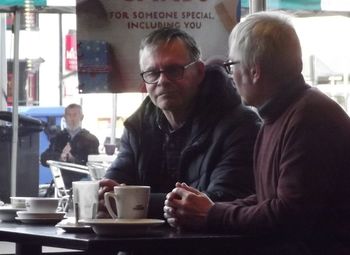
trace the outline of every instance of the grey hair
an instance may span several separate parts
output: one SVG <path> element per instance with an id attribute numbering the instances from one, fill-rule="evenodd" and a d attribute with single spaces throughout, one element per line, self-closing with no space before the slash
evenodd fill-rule
<path id="1" fill-rule="evenodd" d="M 185 44 L 187 48 L 190 57 L 192 61 L 199 60 L 201 56 L 201 52 L 199 47 L 194 38 L 184 31 L 177 28 L 165 27 L 153 31 L 149 34 L 141 41 L 140 48 L 140 57 L 143 50 L 147 47 L 156 47 L 164 45 L 178 39 L 182 40 Z"/>
<path id="2" fill-rule="evenodd" d="M 68 106 L 66 106 L 65 110 L 65 114 L 67 114 L 67 111 L 71 109 L 75 109 L 73 108 L 79 109 L 81 114 L 82 114 L 82 109 L 81 105 L 73 103 L 69 104 Z"/>
<path id="3" fill-rule="evenodd" d="M 286 78 L 300 74 L 302 70 L 301 46 L 297 35 L 288 15 L 276 12 L 259 12 L 249 16 L 243 21 L 235 26 L 229 38 L 229 57 L 233 60 L 239 60 L 243 66 L 248 68 L 258 63 L 264 71 L 272 77 L 282 78 Z M 236 54 L 240 56 L 234 56 Z"/>

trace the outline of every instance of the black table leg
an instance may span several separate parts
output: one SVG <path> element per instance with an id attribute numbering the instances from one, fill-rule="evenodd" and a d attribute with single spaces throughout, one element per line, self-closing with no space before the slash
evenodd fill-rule
<path id="1" fill-rule="evenodd" d="M 42 247 L 37 245 L 26 244 L 16 243 L 16 247 L 15 254 L 18 255 L 41 255 L 42 253 Z"/>

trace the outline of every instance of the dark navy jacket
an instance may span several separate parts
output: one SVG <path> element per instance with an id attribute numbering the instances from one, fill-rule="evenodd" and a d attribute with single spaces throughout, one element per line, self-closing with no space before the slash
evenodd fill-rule
<path id="1" fill-rule="evenodd" d="M 252 167 L 253 153 L 253 148 L 256 136 L 260 126 L 260 119 L 252 110 L 242 105 L 240 98 L 233 86 L 232 81 L 226 74 L 221 66 L 211 66 L 206 68 L 206 74 L 199 94 L 196 100 L 196 105 L 194 109 L 190 138 L 182 152 L 179 164 L 181 172 L 178 182 L 183 182 L 204 192 L 214 201 L 226 201 L 245 196 L 254 192 L 254 183 Z M 156 121 L 157 115 L 156 107 L 148 96 L 137 111 L 125 121 L 125 128 L 121 140 L 121 145 L 118 156 L 104 177 L 113 179 L 120 183 L 144 185 L 151 185 L 160 182 L 158 163 L 161 154 L 163 133 L 159 128 Z M 161 217 L 166 193 L 174 189 L 175 183 L 166 190 L 151 190 L 150 216 Z"/>

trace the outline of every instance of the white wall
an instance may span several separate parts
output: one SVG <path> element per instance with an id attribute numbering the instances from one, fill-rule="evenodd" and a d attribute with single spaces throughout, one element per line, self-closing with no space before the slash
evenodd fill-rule
<path id="1" fill-rule="evenodd" d="M 59 26 L 59 16 L 56 14 L 40 14 L 39 25 L 40 28 L 38 44 L 40 48 L 39 52 L 39 56 L 45 60 L 45 62 L 41 64 L 40 71 L 40 76 L 39 82 L 40 86 L 39 95 L 39 106 L 57 106 L 59 103 L 59 38 L 59 34 L 58 30 Z"/>

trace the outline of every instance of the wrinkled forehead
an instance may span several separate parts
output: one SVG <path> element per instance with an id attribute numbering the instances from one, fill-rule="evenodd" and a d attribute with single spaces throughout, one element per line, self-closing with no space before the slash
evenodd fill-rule
<path id="1" fill-rule="evenodd" d="M 185 43 L 179 38 L 173 38 L 168 40 L 162 39 L 160 39 L 156 41 L 151 41 L 153 42 L 145 45 L 144 46 L 144 47 L 140 49 L 140 56 L 146 50 L 150 52 L 156 52 L 164 50 L 173 50 L 173 48 L 177 48 L 181 47 L 184 51 L 188 51 L 188 50 Z"/>
<path id="2" fill-rule="evenodd" d="M 180 40 L 175 39 L 170 41 L 165 41 L 161 44 L 154 44 L 145 46 L 141 51 L 140 49 L 140 66 L 142 67 L 144 66 L 146 62 L 150 62 L 155 59 L 159 60 L 161 59 L 165 61 L 167 60 L 165 59 L 174 59 L 180 60 L 184 59 L 186 61 L 190 58 L 190 54 L 184 42 Z"/>

